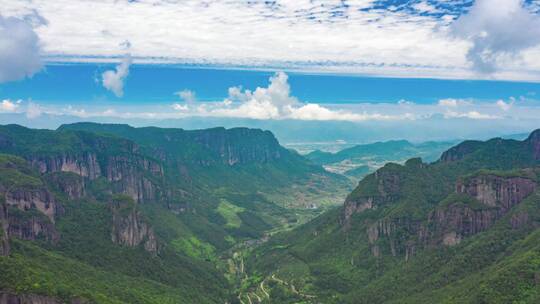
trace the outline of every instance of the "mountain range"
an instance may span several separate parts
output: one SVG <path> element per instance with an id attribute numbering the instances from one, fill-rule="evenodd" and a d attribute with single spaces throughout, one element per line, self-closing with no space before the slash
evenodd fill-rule
<path id="1" fill-rule="evenodd" d="M 270 132 L 245 128 L 187 131 L 179 129 L 135 128 L 125 125 L 106 125 L 80 123 L 62 126 L 57 130 L 37 130 L 14 125 L 0 126 L 0 177 L 2 237 L 1 251 L 6 258 L 1 259 L 0 289 L 6 292 L 6 297 L 35 297 L 45 295 L 57 300 L 115 303 L 180 303 L 216 303 L 233 296 L 226 278 L 227 258 L 220 256 L 240 241 L 262 237 L 268 231 L 297 224 L 319 213 L 301 204 L 330 205 L 341 190 L 344 194 L 350 186 L 345 179 L 329 173 L 294 152 L 281 147 Z M 299 195 L 306 201 L 290 199 Z"/>
<path id="2" fill-rule="evenodd" d="M 540 130 L 536 130 L 522 141 L 497 138 L 486 141 L 465 141 L 444 152 L 438 161 L 428 164 L 417 158 L 410 159 L 402 165 L 390 163 L 364 178 L 346 198 L 343 206 L 328 212 L 295 230 L 277 236 L 251 253 L 247 271 L 258 278 L 258 283 L 245 289 L 244 294 L 269 294 L 272 303 L 534 303 L 540 302 L 540 196 L 538 184 L 540 179 Z"/>
<path id="3" fill-rule="evenodd" d="M 533 132 L 524 140 L 495 138 L 487 141 L 464 141 L 447 149 L 429 163 L 415 156 L 399 164 L 390 162 L 362 178 L 353 190 L 347 177 L 325 171 L 320 163 L 367 153 L 386 159 L 420 152 L 418 147 L 403 140 L 353 149 L 334 154 L 314 153 L 308 159 L 281 146 L 271 132 L 247 128 L 190 130 L 109 124 L 79 123 L 60 126 L 57 130 L 29 129 L 15 124 L 0 127 L 0 303 L 515 303 L 536 303 L 540 302 L 540 129 Z M 420 151 L 434 151 L 449 143 L 441 143 Z"/>

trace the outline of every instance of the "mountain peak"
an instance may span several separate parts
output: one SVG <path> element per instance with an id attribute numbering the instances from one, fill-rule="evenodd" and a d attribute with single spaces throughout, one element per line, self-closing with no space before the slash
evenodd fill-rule
<path id="1" fill-rule="evenodd" d="M 536 160 L 540 160 L 540 129 L 536 129 L 538 130 L 533 131 L 526 140 L 526 141 L 532 148 L 534 157 Z"/>

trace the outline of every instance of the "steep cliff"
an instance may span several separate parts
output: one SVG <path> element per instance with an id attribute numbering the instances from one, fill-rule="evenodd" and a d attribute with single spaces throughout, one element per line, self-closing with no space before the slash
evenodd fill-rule
<path id="1" fill-rule="evenodd" d="M 502 176 L 495 173 L 480 173 L 459 180 L 456 184 L 456 193 L 441 203 L 442 206 L 431 212 L 428 217 L 428 225 L 431 236 L 430 243 L 441 243 L 445 245 L 456 245 L 464 238 L 489 229 L 495 222 L 506 214 L 515 206 L 520 203 L 537 189 L 537 183 L 534 179 L 520 176 Z M 516 227 L 525 214 L 514 220 Z"/>
<path id="2" fill-rule="evenodd" d="M 96 132 L 124 137 L 144 146 L 151 146 L 151 152 L 156 158 L 161 160 L 177 158 L 189 163 L 194 163 L 205 166 L 220 164 L 231 166 L 239 164 L 258 163 L 264 163 L 274 161 L 286 156 L 289 152 L 281 146 L 271 132 L 257 129 L 241 128 L 226 129 L 222 127 L 202 130 L 167 129 L 150 127 L 144 128 L 135 128 L 127 125 L 84 123 L 62 125 L 58 130 L 80 130 Z"/>
<path id="3" fill-rule="evenodd" d="M 15 237 L 26 240 L 34 240 L 40 238 L 55 242 L 58 240 L 59 235 L 54 226 L 57 216 L 63 212 L 63 208 L 57 201 L 41 180 L 31 169 L 24 160 L 17 157 L 6 155 L 0 155 L 0 194 L 2 198 L 2 210 L 1 215 L 4 233 L 9 237 Z"/>
<path id="4" fill-rule="evenodd" d="M 58 304 L 63 303 L 56 299 L 50 297 L 37 295 L 18 295 L 0 291 L 0 304 Z M 70 302 L 73 303 L 78 303 L 76 302 Z"/>
<path id="5" fill-rule="evenodd" d="M 145 221 L 143 219 L 141 212 L 137 210 L 136 203 L 128 197 L 122 196 L 116 196 L 111 206 L 113 216 L 112 219 L 112 233 L 111 237 L 113 242 L 117 244 L 129 247 L 135 247 L 142 244 L 145 250 L 155 255 L 158 253 L 158 244 L 157 239 L 152 227 Z"/>
<path id="6" fill-rule="evenodd" d="M 387 164 L 387 165 L 363 179 L 356 189 L 345 199 L 341 220 L 344 225 L 349 225 L 351 216 L 356 213 L 360 213 L 369 209 L 375 209 L 382 206 L 399 200 L 402 184 L 402 173 L 399 165 L 393 164 Z"/>
<path id="7" fill-rule="evenodd" d="M 9 227 L 7 208 L 6 204 L 1 203 L 0 206 L 0 256 L 6 256 L 10 254 L 10 248 L 8 231 Z"/>
<path id="8" fill-rule="evenodd" d="M 96 154 L 92 152 L 86 152 L 88 153 L 72 154 L 64 154 L 45 156 L 42 155 L 30 156 L 29 160 L 33 167 L 36 167 L 41 173 L 60 172 L 71 172 L 90 179 L 95 179 L 101 175 L 101 169 L 99 163 L 98 164 Z"/>
<path id="9" fill-rule="evenodd" d="M 240 128 L 226 129 L 220 128 L 206 130 L 188 131 L 188 136 L 192 138 L 194 142 L 198 143 L 209 150 L 214 154 L 217 155 L 222 163 L 228 165 L 243 164 L 255 162 L 259 162 L 264 163 L 279 159 L 283 153 L 283 149 L 271 132 L 256 129 Z"/>
<path id="10" fill-rule="evenodd" d="M 112 192 L 127 194 L 140 202 L 156 202 L 166 191 L 160 188 L 163 183 L 163 166 L 159 161 L 142 154 L 138 145 L 128 139 L 94 134 L 82 131 L 64 131 L 34 130 L 14 125 L 0 126 L 0 152 L 18 155 L 24 158 L 42 174 L 48 174 L 62 172 L 74 173 L 89 180 L 95 180 L 101 177 L 105 178 L 112 183 Z M 67 195 L 81 195 L 75 192 Z M 72 188 L 67 190 L 80 191 Z"/>
<path id="11" fill-rule="evenodd" d="M 83 177 L 75 173 L 67 172 L 56 172 L 48 175 L 43 178 L 47 181 L 48 186 L 54 189 L 58 189 L 58 191 L 65 194 L 68 199 L 79 199 L 83 198 L 86 194 L 86 186 L 85 181 Z"/>

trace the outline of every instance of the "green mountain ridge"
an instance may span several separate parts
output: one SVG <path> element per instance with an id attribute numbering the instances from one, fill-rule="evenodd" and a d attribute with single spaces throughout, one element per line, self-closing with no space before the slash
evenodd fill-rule
<path id="1" fill-rule="evenodd" d="M 0 289 L 6 297 L 50 297 L 50 301 L 86 301 L 102 303 L 220 303 L 235 297 L 232 291 L 233 278 L 227 279 L 227 250 L 239 242 L 261 237 L 273 229 L 278 229 L 304 221 L 320 212 L 307 209 L 300 205 L 286 205 L 278 200 L 297 193 L 321 202 L 321 206 L 332 204 L 331 191 L 349 188 L 346 180 L 327 172 L 296 154 L 280 146 L 271 133 L 243 128 L 188 131 L 174 129 L 134 128 L 123 125 L 76 124 L 63 126 L 57 130 L 34 130 L 15 125 L 0 126 L 0 135 L 0 186 L 3 199 L 0 220 L 2 224 L 1 261 L 4 271 L 0 279 Z M 306 189 L 292 186 L 311 184 Z"/>
<path id="2" fill-rule="evenodd" d="M 540 175 L 540 130 L 536 130 L 524 141 L 493 139 L 485 142 L 466 141 L 446 151 L 436 163 L 426 164 L 419 159 L 411 159 L 403 165 L 389 164 L 364 178 L 346 199 L 343 207 L 333 210 L 294 230 L 275 237 L 252 252 L 248 264 L 248 272 L 260 279 L 254 283 L 267 285 L 268 303 L 527 303 L 535 303 L 539 301 L 540 253 L 540 211 L 539 179 Z M 255 284 L 247 288 L 244 293 L 261 293 L 260 288 Z"/>
<path id="3" fill-rule="evenodd" d="M 0 301 L 23 303 L 537 303 L 540 299 L 540 130 L 534 131 L 523 141 L 497 138 L 486 141 L 466 141 L 449 148 L 434 162 L 426 163 L 416 156 L 399 164 L 389 163 L 363 178 L 352 192 L 345 177 L 327 172 L 320 166 L 281 146 L 270 132 L 245 128 L 196 130 L 137 128 L 126 125 L 78 123 L 62 126 L 57 130 L 34 130 L 15 125 L 0 126 Z M 370 153 L 388 154 L 390 150 L 384 148 Z M 402 141 L 394 144 L 408 148 L 409 143 Z"/>

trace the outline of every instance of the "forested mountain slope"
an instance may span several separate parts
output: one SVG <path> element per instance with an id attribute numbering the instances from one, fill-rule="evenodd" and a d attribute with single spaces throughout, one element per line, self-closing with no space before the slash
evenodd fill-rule
<path id="1" fill-rule="evenodd" d="M 30 129 L 15 125 L 0 126 L 0 221 L 2 225 L 0 247 L 1 256 L 0 293 L 8 301 L 58 301 L 114 303 L 222 303 L 235 298 L 232 281 L 226 279 L 227 265 L 223 259 L 228 249 L 246 240 L 263 237 L 269 230 L 295 224 L 301 211 L 306 218 L 315 213 L 298 205 L 287 205 L 280 201 L 288 192 L 320 199 L 322 205 L 333 200 L 327 193 L 338 193 L 348 187 L 345 180 L 329 173 L 298 155 L 280 146 L 271 133 L 247 129 L 186 131 L 177 129 L 135 128 L 124 125 L 77 124 L 63 127 L 56 131 Z M 293 185 L 310 185 L 301 189 Z"/>
<path id="2" fill-rule="evenodd" d="M 419 159 L 411 159 L 403 165 L 388 164 L 362 180 L 357 187 L 346 199 L 343 207 L 336 209 L 293 231 L 279 235 L 255 250 L 248 265 L 254 284 L 244 290 L 244 294 L 261 294 L 261 283 L 269 295 L 265 301 L 275 303 L 294 303 L 300 301 L 312 303 L 537 303 L 540 299 L 540 166 L 540 130 L 536 130 L 524 141 L 493 139 L 485 142 L 466 141 L 446 151 L 436 163 L 425 164 Z"/>

